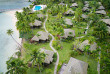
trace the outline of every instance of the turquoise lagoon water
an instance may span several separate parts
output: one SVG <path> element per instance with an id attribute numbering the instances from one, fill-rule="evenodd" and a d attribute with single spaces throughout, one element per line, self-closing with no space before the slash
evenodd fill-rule
<path id="1" fill-rule="evenodd" d="M 35 6 L 34 10 L 40 10 L 41 8 L 41 6 Z"/>
<path id="2" fill-rule="evenodd" d="M 6 62 L 9 58 L 11 56 L 15 53 L 17 46 L 17 45 L 13 39 L 9 36 L 6 34 L 7 30 L 8 29 L 12 29 L 14 32 L 13 36 L 18 42 L 19 40 L 19 36 L 18 31 L 17 33 L 13 22 L 12 21 L 12 17 L 9 15 L 5 13 L 0 13 L 0 73 L 3 72 L 3 74 L 5 74 L 5 73 L 7 70 Z M 0 0 L 0 9 L 15 9 L 18 8 L 16 9 L 20 8 L 18 9 L 25 7 L 29 5 L 30 3 L 25 0 Z"/>

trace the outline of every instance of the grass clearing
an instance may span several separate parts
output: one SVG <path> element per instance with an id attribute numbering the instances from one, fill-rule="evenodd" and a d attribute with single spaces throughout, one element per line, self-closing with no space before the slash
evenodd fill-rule
<path id="1" fill-rule="evenodd" d="M 94 57 L 93 59 L 91 56 L 87 55 L 79 55 L 75 57 L 73 58 L 75 58 L 83 61 L 87 63 L 88 63 L 88 69 L 87 74 L 97 74 L 97 62 Z"/>

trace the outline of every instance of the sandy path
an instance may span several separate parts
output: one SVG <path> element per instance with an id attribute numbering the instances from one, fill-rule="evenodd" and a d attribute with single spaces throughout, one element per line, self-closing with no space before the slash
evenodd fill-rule
<path id="1" fill-rule="evenodd" d="M 51 49 L 56 53 L 57 53 L 57 59 L 55 64 L 54 73 L 55 74 L 57 74 L 57 69 L 59 62 L 59 55 L 57 51 L 56 52 L 56 48 L 55 50 L 54 47 L 52 45 L 53 39 L 54 41 L 54 36 L 48 32 L 46 28 L 46 24 L 45 24 L 48 18 L 48 14 L 46 14 L 46 18 L 43 25 L 46 32 L 49 33 L 52 38 L 52 41 L 51 39 L 49 46 L 50 44 Z"/>

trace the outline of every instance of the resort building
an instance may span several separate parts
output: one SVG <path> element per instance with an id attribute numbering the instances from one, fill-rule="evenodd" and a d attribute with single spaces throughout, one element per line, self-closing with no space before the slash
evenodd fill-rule
<path id="1" fill-rule="evenodd" d="M 84 14 L 83 13 L 81 17 L 84 19 L 88 18 L 88 16 Z"/>
<path id="2" fill-rule="evenodd" d="M 65 24 L 72 26 L 73 24 L 71 20 L 71 19 L 66 18 L 65 20 Z"/>
<path id="3" fill-rule="evenodd" d="M 103 6 L 99 6 L 98 10 L 104 10 L 105 8 Z"/>
<path id="4" fill-rule="evenodd" d="M 54 53 L 53 51 L 44 49 L 45 48 L 41 48 L 40 51 L 40 52 L 44 52 L 46 55 L 44 63 L 49 64 L 53 61 L 53 57 Z"/>
<path id="5" fill-rule="evenodd" d="M 94 13 L 105 15 L 106 15 L 106 12 L 103 10 L 99 10 Z"/>
<path id="6" fill-rule="evenodd" d="M 28 24 L 32 27 L 40 27 L 42 24 L 42 22 L 38 20 L 34 20 L 36 21 L 33 23 Z"/>
<path id="7" fill-rule="evenodd" d="M 88 64 L 85 62 L 79 60 L 72 57 L 71 57 L 68 63 L 62 70 L 62 67 L 59 73 L 60 74 L 87 74 L 87 72 Z"/>
<path id="8" fill-rule="evenodd" d="M 89 1 L 84 1 L 84 4 L 89 4 Z"/>
<path id="9" fill-rule="evenodd" d="M 84 7 L 88 7 L 89 9 L 89 4 L 85 4 Z"/>
<path id="10" fill-rule="evenodd" d="M 75 31 L 71 29 L 64 29 L 64 36 L 63 34 L 62 38 L 75 37 Z"/>
<path id="11" fill-rule="evenodd" d="M 100 2 L 97 3 L 100 5 L 102 5 L 102 3 Z"/>
<path id="12" fill-rule="evenodd" d="M 85 46 L 90 45 L 90 46 L 89 50 L 92 51 L 96 50 L 97 49 L 97 45 L 95 41 L 93 44 L 90 44 L 88 40 L 86 40 L 84 41 L 78 45 L 77 46 L 79 50 L 84 51 Z"/>
<path id="13" fill-rule="evenodd" d="M 110 27 L 108 26 L 107 25 L 108 29 L 108 33 L 110 34 Z"/>
<path id="14" fill-rule="evenodd" d="M 102 19 L 102 21 L 106 23 L 106 24 L 110 26 L 110 19 Z"/>
<path id="15" fill-rule="evenodd" d="M 70 7 L 78 7 L 78 4 L 77 3 L 73 3 Z"/>
<path id="16" fill-rule="evenodd" d="M 82 11 L 87 11 L 87 12 L 91 10 L 87 7 L 83 7 Z"/>
<path id="17" fill-rule="evenodd" d="M 45 18 L 45 15 L 41 14 L 37 14 L 37 17 L 40 18 Z"/>
<path id="18" fill-rule="evenodd" d="M 42 41 L 46 41 L 50 38 L 48 36 L 50 35 L 46 32 L 40 31 L 38 32 L 37 33 L 31 40 L 31 42 L 37 42 Z"/>
<path id="19" fill-rule="evenodd" d="M 75 13 L 73 10 L 69 9 L 68 11 L 63 14 L 67 15 L 74 15 Z"/>
<path id="20" fill-rule="evenodd" d="M 62 2 L 57 5 L 60 5 L 64 6 L 67 5 Z"/>

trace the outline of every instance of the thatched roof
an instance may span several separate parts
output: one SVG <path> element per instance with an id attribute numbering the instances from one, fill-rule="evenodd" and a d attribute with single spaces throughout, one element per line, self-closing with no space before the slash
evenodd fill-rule
<path id="1" fill-rule="evenodd" d="M 59 5 L 63 5 L 61 6 L 67 5 L 65 4 L 61 2 L 62 3 L 57 4 Z"/>
<path id="2" fill-rule="evenodd" d="M 103 10 L 96 11 L 97 14 L 101 14 L 105 15 L 106 13 L 104 10 Z"/>
<path id="3" fill-rule="evenodd" d="M 86 4 L 83 6 L 88 7 L 89 7 L 89 4 Z"/>
<path id="4" fill-rule="evenodd" d="M 72 10 L 70 9 L 66 12 L 64 13 L 66 14 L 72 14 L 76 13 Z"/>
<path id="5" fill-rule="evenodd" d="M 65 21 L 66 24 L 69 25 L 73 25 L 72 21 L 71 20 L 71 19 L 66 18 Z"/>
<path id="6" fill-rule="evenodd" d="M 110 27 L 108 26 L 107 25 L 108 29 L 108 33 L 110 33 Z"/>
<path id="7" fill-rule="evenodd" d="M 81 17 L 85 19 L 89 17 L 88 16 L 84 14 L 83 13 Z"/>
<path id="8" fill-rule="evenodd" d="M 40 35 L 38 36 L 36 35 L 30 40 L 35 41 L 44 40 L 42 41 L 48 40 L 49 37 L 47 36 L 50 35 L 46 32 L 40 31 L 36 33 Z"/>
<path id="9" fill-rule="evenodd" d="M 100 2 L 97 3 L 100 5 L 102 5 L 102 3 Z"/>
<path id="10" fill-rule="evenodd" d="M 85 4 L 89 4 L 89 1 L 84 1 Z"/>
<path id="11" fill-rule="evenodd" d="M 40 49 L 41 51 L 39 52 L 44 52 L 46 55 L 44 63 L 50 64 L 53 60 L 53 58 L 54 52 L 50 50 L 47 50 L 42 48 Z"/>
<path id="12" fill-rule="evenodd" d="M 78 7 L 78 4 L 77 3 L 73 3 L 70 7 Z"/>
<path id="13" fill-rule="evenodd" d="M 80 42 L 79 49 L 83 51 L 84 51 L 84 47 L 87 45 L 91 45 L 90 46 L 89 50 L 92 51 L 97 49 L 97 45 L 95 41 L 93 44 L 89 44 L 89 42 L 90 41 L 86 40 L 84 41 L 81 43 Z"/>
<path id="14" fill-rule="evenodd" d="M 63 73 L 61 74 L 87 74 L 87 72 L 88 64 L 85 62 L 79 60 L 71 57 L 68 63 L 66 68 L 65 68 Z"/>
<path id="15" fill-rule="evenodd" d="M 103 6 L 99 6 L 98 10 L 99 9 L 100 10 L 104 10 L 105 8 Z"/>
<path id="16" fill-rule="evenodd" d="M 39 18 L 43 18 L 46 17 L 42 14 L 37 14 L 37 17 Z"/>
<path id="17" fill-rule="evenodd" d="M 89 50 L 92 51 L 97 49 L 97 45 L 95 41 L 93 44 L 92 43 Z"/>
<path id="18" fill-rule="evenodd" d="M 28 24 L 32 27 L 33 26 L 41 26 L 42 24 L 42 22 L 38 20 L 34 20 L 36 21 L 32 24 L 33 23 Z"/>
<path id="19" fill-rule="evenodd" d="M 102 21 L 109 25 L 110 25 L 110 19 L 102 19 Z"/>
<path id="20" fill-rule="evenodd" d="M 64 29 L 64 36 L 61 37 L 68 38 L 69 36 L 74 37 L 75 35 L 75 31 L 71 29 Z"/>
<path id="21" fill-rule="evenodd" d="M 91 10 L 87 7 L 83 7 L 82 11 L 88 11 Z"/>

